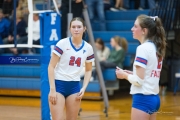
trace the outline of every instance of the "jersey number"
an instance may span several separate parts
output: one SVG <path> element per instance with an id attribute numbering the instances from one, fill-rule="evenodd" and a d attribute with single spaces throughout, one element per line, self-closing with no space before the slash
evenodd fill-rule
<path id="1" fill-rule="evenodd" d="M 74 66 L 74 64 L 78 64 L 77 65 L 79 68 L 81 64 L 81 58 L 79 56 L 77 59 L 73 56 L 71 56 L 70 59 L 69 64 L 70 66 Z"/>

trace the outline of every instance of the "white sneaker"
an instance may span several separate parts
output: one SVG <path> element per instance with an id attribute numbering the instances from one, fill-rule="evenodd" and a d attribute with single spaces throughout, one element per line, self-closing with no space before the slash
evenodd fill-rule
<path id="1" fill-rule="evenodd" d="M 162 95 L 165 96 L 166 95 L 166 91 L 167 87 L 165 86 L 163 86 L 162 91 Z"/>
<path id="2" fill-rule="evenodd" d="M 91 76 L 90 81 L 94 81 L 94 77 L 92 77 Z"/>
<path id="3" fill-rule="evenodd" d="M 128 10 L 122 7 L 118 8 L 123 11 L 127 11 Z"/>
<path id="4" fill-rule="evenodd" d="M 115 12 L 119 11 L 119 9 L 112 7 L 111 6 L 110 10 Z"/>
<path id="5" fill-rule="evenodd" d="M 138 10 L 145 10 L 143 8 L 139 7 Z"/>

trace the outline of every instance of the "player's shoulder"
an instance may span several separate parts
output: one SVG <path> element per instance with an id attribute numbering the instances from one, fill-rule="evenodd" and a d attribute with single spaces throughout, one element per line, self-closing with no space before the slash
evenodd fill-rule
<path id="1" fill-rule="evenodd" d="M 89 43 L 84 40 L 84 46 L 90 49 L 92 49 L 92 47 Z"/>
<path id="2" fill-rule="evenodd" d="M 138 46 L 137 49 L 140 51 L 151 51 L 155 49 L 155 46 L 153 42 L 147 41 L 149 42 L 146 42 Z"/>
<path id="3" fill-rule="evenodd" d="M 68 37 L 66 38 L 60 39 L 57 43 L 57 45 L 62 45 L 67 44 L 68 41 L 69 43 L 69 38 Z"/>
<path id="4" fill-rule="evenodd" d="M 67 42 L 65 43 L 69 42 L 69 37 L 65 38 L 62 39 L 58 41 L 60 42 Z"/>

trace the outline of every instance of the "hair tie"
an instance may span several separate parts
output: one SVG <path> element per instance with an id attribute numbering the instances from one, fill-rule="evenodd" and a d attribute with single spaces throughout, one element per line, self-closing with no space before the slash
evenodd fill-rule
<path id="1" fill-rule="evenodd" d="M 158 19 L 158 16 L 157 16 L 151 16 L 149 17 L 155 21 L 157 17 Z"/>

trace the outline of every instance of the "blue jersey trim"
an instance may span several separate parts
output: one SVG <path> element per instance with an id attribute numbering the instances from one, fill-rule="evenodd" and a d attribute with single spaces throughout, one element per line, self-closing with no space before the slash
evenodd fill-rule
<path id="1" fill-rule="evenodd" d="M 54 49 L 56 51 L 62 55 L 63 54 L 63 50 L 61 49 L 57 46 L 55 46 Z"/>
<path id="2" fill-rule="evenodd" d="M 94 54 L 90 55 L 92 56 L 87 57 L 86 61 L 87 60 L 90 60 L 94 58 Z"/>
<path id="3" fill-rule="evenodd" d="M 77 52 L 83 48 L 84 46 L 84 40 L 82 40 L 82 44 L 80 48 L 78 49 L 75 48 L 72 42 L 71 37 L 69 39 L 71 45 L 73 49 Z"/>
<path id="4" fill-rule="evenodd" d="M 142 64 L 147 65 L 147 62 L 149 62 L 145 59 L 140 57 L 136 57 L 136 61 L 142 63 Z"/>

